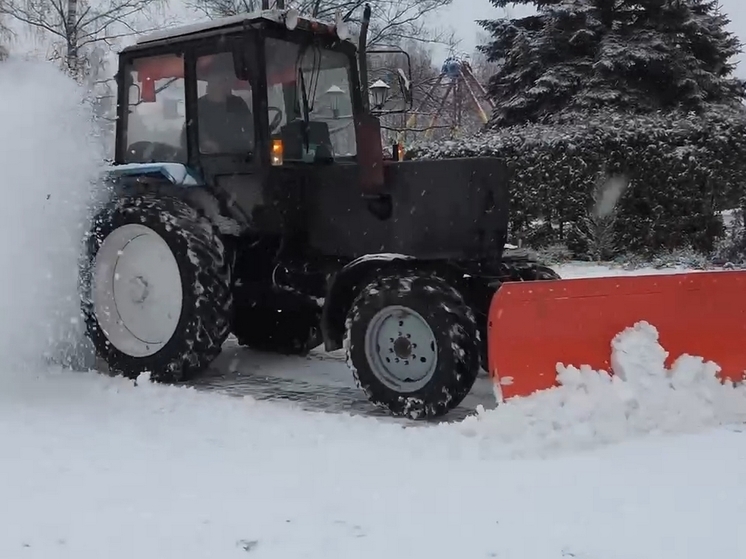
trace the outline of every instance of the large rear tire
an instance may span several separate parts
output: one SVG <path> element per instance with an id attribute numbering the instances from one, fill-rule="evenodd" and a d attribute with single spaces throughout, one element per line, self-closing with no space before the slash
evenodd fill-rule
<path id="1" fill-rule="evenodd" d="M 104 360 L 112 372 L 135 378 L 142 372 L 149 372 L 152 380 L 171 383 L 184 381 L 205 369 L 219 353 L 229 333 L 232 301 L 230 264 L 218 233 L 209 220 L 181 199 L 148 194 L 120 197 L 96 216 L 87 244 L 86 258 L 81 271 L 82 310 L 86 321 L 87 334 L 95 347 L 97 355 Z"/>
<path id="2" fill-rule="evenodd" d="M 416 419 L 442 416 L 458 406 L 469 393 L 480 371 L 479 334 L 474 314 L 457 290 L 441 278 L 423 274 L 415 274 L 404 277 L 392 275 L 376 279 L 362 289 L 347 316 L 345 346 L 348 362 L 358 383 L 371 402 L 395 415 Z"/>

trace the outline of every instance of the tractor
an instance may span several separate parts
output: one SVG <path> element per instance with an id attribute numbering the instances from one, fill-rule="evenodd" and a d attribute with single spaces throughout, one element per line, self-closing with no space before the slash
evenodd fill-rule
<path id="1" fill-rule="evenodd" d="M 379 89 L 396 89 L 401 108 L 369 88 L 368 64 L 376 52 L 365 44 L 371 8 L 367 7 L 358 39 L 353 39 L 346 21 L 325 22 L 285 9 L 266 10 L 153 33 L 119 53 L 115 155 L 105 175 L 106 199 L 96 210 L 86 238 L 80 284 L 87 335 L 111 371 L 133 378 L 146 371 L 155 382 L 183 383 L 208 368 L 232 333 L 241 345 L 261 351 L 302 355 L 323 344 L 325 352 L 343 349 L 357 382 L 370 401 L 397 416 L 428 418 L 444 415 L 462 402 L 487 362 L 487 319 L 494 294 L 503 283 L 558 279 L 556 273 L 520 253 L 508 259 L 504 254 L 508 230 L 509 188 L 505 162 L 497 157 L 403 161 L 400 145 L 385 151 L 379 116 L 412 108 L 408 58 Z"/>

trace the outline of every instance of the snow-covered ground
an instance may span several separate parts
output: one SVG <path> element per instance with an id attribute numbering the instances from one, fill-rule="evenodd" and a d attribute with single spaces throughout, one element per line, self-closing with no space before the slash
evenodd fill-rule
<path id="1" fill-rule="evenodd" d="M 0 159 L 6 180 L 0 225 L 0 261 L 4 262 L 0 295 L 0 559 L 78 559 L 369 558 L 656 559 L 742 559 L 746 554 L 746 486 L 739 482 L 746 467 L 746 436 L 739 425 L 746 419 L 746 391 L 718 384 L 711 368 L 692 358 L 679 363 L 671 376 L 663 368 L 663 354 L 652 329 L 643 324 L 615 341 L 615 363 L 622 379 L 568 367 L 561 375 L 564 386 L 524 400 L 515 400 L 459 422 L 416 427 L 341 414 L 308 413 L 292 406 L 219 394 L 54 369 L 41 364 L 56 328 L 70 322 L 74 297 L 74 240 L 85 222 L 84 200 L 97 165 L 77 90 L 50 69 L 27 63 L 0 65 Z M 565 277 L 624 273 L 591 265 L 561 267 Z"/>
<path id="2" fill-rule="evenodd" d="M 5 505 L 0 513 L 0 556 L 11 558 L 238 558 L 246 555 L 264 558 L 497 557 L 526 558 L 548 557 L 669 559 L 713 557 L 742 558 L 746 543 L 741 527 L 746 517 L 746 491 L 738 481 L 746 464 L 746 435 L 724 428 L 675 437 L 658 435 L 614 446 L 541 459 L 536 453 L 516 459 L 507 448 L 530 450 L 544 439 L 559 446 L 590 439 L 606 413 L 592 395 L 564 401 L 580 424 L 569 426 L 557 401 L 542 410 L 522 406 L 481 422 L 410 429 L 365 418 L 295 412 L 276 405 L 147 384 L 139 385 L 95 376 L 45 373 L 33 378 L 3 378 L 0 394 L 0 437 L 5 452 L 0 467 L 0 489 Z M 625 420 L 618 415 L 609 425 L 624 430 Z M 582 421 L 588 405 L 597 408 L 588 421 Z M 666 418 L 654 412 L 650 420 Z"/>
<path id="3" fill-rule="evenodd" d="M 598 264 L 587 262 L 573 262 L 554 266 L 553 267 L 563 279 L 570 279 L 588 277 L 603 277 L 633 275 L 645 275 L 666 274 L 683 273 L 693 271 L 681 266 L 673 266 L 662 269 L 647 267 L 635 269 L 627 269 L 621 266 L 614 266 L 607 264 Z"/>

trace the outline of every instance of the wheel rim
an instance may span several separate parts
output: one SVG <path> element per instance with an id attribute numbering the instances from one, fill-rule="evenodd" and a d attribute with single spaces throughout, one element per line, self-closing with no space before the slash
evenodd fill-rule
<path id="1" fill-rule="evenodd" d="M 425 386 L 431 379 L 437 367 L 437 356 L 438 348 L 435 336 L 427 321 L 416 311 L 402 306 L 389 306 L 378 312 L 369 323 L 366 333 L 365 352 L 368 363 L 374 375 L 386 386 L 400 392 L 414 392 Z"/>
<path id="2" fill-rule="evenodd" d="M 103 242 L 95 258 L 93 277 L 93 302 L 95 315 L 101 328 L 109 341 L 116 349 L 132 357 L 146 357 L 156 353 L 165 346 L 174 334 L 181 315 L 183 291 L 179 266 L 168 244 L 158 233 L 148 227 L 138 224 L 128 224 L 114 230 Z"/>

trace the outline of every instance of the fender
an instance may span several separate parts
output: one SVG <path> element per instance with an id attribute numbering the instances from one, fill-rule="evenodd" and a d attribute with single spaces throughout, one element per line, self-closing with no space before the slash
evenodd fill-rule
<path id="1" fill-rule="evenodd" d="M 105 168 L 104 172 L 107 179 L 118 181 L 127 182 L 130 178 L 136 180 L 142 178 L 160 180 L 164 180 L 176 186 L 185 187 L 194 187 L 205 186 L 204 182 L 195 171 L 181 163 L 161 162 L 156 163 L 138 163 L 118 165 L 112 165 Z"/>
<path id="2" fill-rule="evenodd" d="M 219 199 L 209 190 L 208 186 L 197 172 L 181 163 L 157 162 L 155 163 L 138 163 L 107 166 L 104 170 L 104 179 L 111 187 L 110 195 L 115 196 L 134 190 L 143 192 L 156 191 L 164 195 L 170 195 L 184 199 L 203 211 L 208 218 L 213 222 L 222 234 L 238 236 L 247 225 L 233 216 L 221 204 Z"/>
<path id="3" fill-rule="evenodd" d="M 342 348 L 347 313 L 367 277 L 382 269 L 404 268 L 409 266 L 418 259 L 409 255 L 390 253 L 376 253 L 359 257 L 347 264 L 330 278 L 322 312 L 321 323 L 322 334 L 326 351 L 333 351 Z"/>

